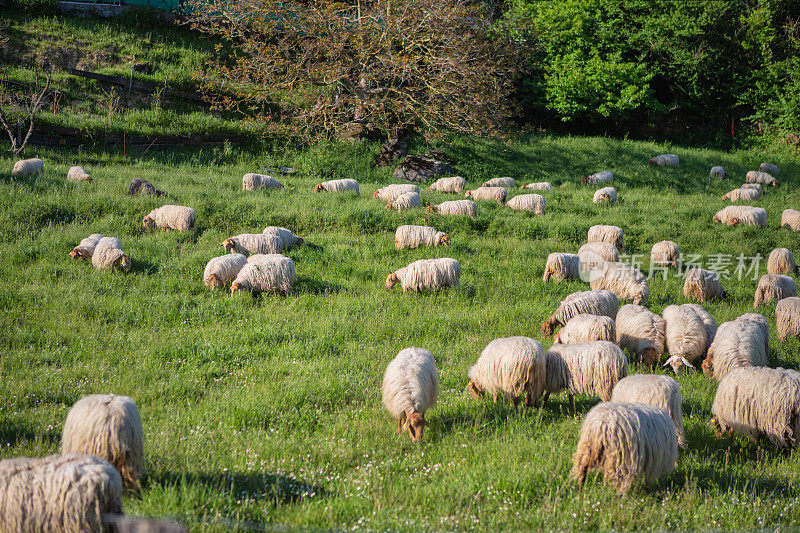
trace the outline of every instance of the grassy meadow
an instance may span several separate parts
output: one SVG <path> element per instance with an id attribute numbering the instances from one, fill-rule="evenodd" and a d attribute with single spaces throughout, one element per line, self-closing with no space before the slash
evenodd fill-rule
<path id="1" fill-rule="evenodd" d="M 568 475 L 582 417 L 599 399 L 577 396 L 577 416 L 568 416 L 566 395 L 551 398 L 546 408 L 516 410 L 506 403 L 476 402 L 466 394 L 467 371 L 490 340 L 521 334 L 551 345 L 538 329 L 566 295 L 589 287 L 580 281 L 544 285 L 540 279 L 549 252 L 577 252 L 591 224 L 606 223 L 623 227 L 627 253 L 643 254 L 646 271 L 651 244 L 664 239 L 677 241 L 685 254 L 767 255 L 775 246 L 800 251 L 800 235 L 779 227 L 781 210 L 800 205 L 800 164 L 753 152 L 724 152 L 601 138 L 555 138 L 543 136 L 507 144 L 461 139 L 443 147 L 473 188 L 492 176 L 512 176 L 519 182 L 552 181 L 543 217 L 480 202 L 477 219 L 388 211 L 371 193 L 391 181 L 391 170 L 370 168 L 377 144 L 330 144 L 302 151 L 257 155 L 224 149 L 189 153 L 149 152 L 144 156 L 106 152 L 27 149 L 25 157 L 43 157 L 47 170 L 36 178 L 12 178 L 10 155 L 0 154 L 0 394 L 0 458 L 56 453 L 67 409 L 82 396 L 96 392 L 133 396 L 144 422 L 146 474 L 140 493 L 125 496 L 124 511 L 131 515 L 174 518 L 198 530 L 292 527 L 412 530 L 511 529 L 720 529 L 795 528 L 800 526 L 800 455 L 738 437 L 717 440 L 707 426 L 716 382 L 695 371 L 679 376 L 689 449 L 681 452 L 676 471 L 656 484 L 622 497 L 592 474 L 581 495 Z M 234 234 L 261 231 L 265 225 L 286 226 L 307 243 L 286 253 L 296 262 L 297 281 L 289 297 L 211 292 L 201 282 L 205 262 L 222 253 L 221 241 Z M 380 385 L 385 366 L 402 347 L 426 347 L 435 357 L 442 387 L 422 443 L 413 444 L 381 406 Z M 720 196 L 743 182 L 745 172 L 770 159 L 784 168 L 780 183 L 755 204 L 768 209 L 768 229 L 712 225 L 711 216 L 724 205 Z M 455 257 L 462 266 L 461 286 L 438 293 L 417 295 L 385 290 L 386 274 L 419 258 Z M 91 232 L 119 237 L 134 264 L 131 273 L 98 271 L 66 254 Z M 145 230 L 140 219 L 153 208 L 168 202 L 192 206 L 199 216 L 197 234 Z M 731 298 L 705 306 L 720 324 L 752 310 L 757 278 L 722 280 Z M 450 234 L 453 246 L 395 251 L 394 228 L 407 223 L 431 225 Z M 298 170 L 279 191 L 241 191 L 241 176 L 267 165 L 288 165 Z M 579 185 L 580 177 L 605 168 L 614 172 L 621 201 L 612 206 L 591 203 L 594 187 Z M 800 341 L 777 342 L 773 304 L 759 309 L 771 323 L 771 365 L 800 367 Z M 654 312 L 683 301 L 682 278 L 651 278 L 649 306 Z M 362 194 L 313 194 L 313 185 L 326 178 L 358 178 Z M 137 176 L 151 181 L 171 198 L 128 197 L 128 183 Z M 647 159 L 665 151 L 681 156 L 681 169 L 647 168 Z M 67 168 L 81 163 L 95 180 L 91 185 L 65 182 Z M 708 177 L 708 168 L 721 163 L 729 174 L 723 181 Z M 423 190 L 424 205 L 455 198 Z M 649 371 L 634 362 L 630 372 Z"/>

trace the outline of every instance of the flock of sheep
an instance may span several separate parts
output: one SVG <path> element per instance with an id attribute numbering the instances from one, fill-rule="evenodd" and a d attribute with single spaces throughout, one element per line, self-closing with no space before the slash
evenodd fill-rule
<path id="1" fill-rule="evenodd" d="M 624 231 L 617 226 L 599 225 L 588 229 L 587 242 L 576 253 L 551 253 L 545 261 L 543 281 L 588 280 L 591 289 L 569 294 L 541 327 L 542 336 L 554 335 L 554 345 L 547 351 L 538 340 L 526 337 L 497 338 L 488 344 L 468 373 L 467 391 L 475 398 L 504 398 L 516 406 L 525 395 L 525 406 L 545 405 L 551 394 L 568 393 L 570 412 L 574 414 L 574 394 L 597 396 L 602 401 L 586 414 L 573 458 L 572 474 L 582 486 L 590 469 L 602 469 L 605 480 L 624 492 L 639 482 L 650 482 L 675 469 L 679 449 L 689 446 L 683 430 L 681 400 L 678 382 L 666 375 L 628 375 L 628 355 L 652 366 L 668 355 L 664 364 L 677 372 L 700 363 L 703 372 L 720 382 L 711 408 L 716 432 L 737 431 L 753 437 L 766 436 L 778 447 L 792 448 L 800 437 L 800 372 L 768 366 L 769 324 L 761 314 L 749 313 L 719 325 L 699 303 L 667 306 L 660 316 L 646 308 L 649 291 L 647 278 L 638 268 L 619 262 L 619 250 L 624 249 Z M 79 400 L 68 413 L 62 436 L 62 454 L 39 459 L 19 458 L 0 462 L 0 530 L 99 529 L 104 514 L 119 513 L 122 489 L 136 489 L 143 468 L 143 433 L 140 415 L 131 397 L 96 394 Z M 295 277 L 295 262 L 281 254 L 304 241 L 286 228 L 268 226 L 262 233 L 233 235 L 222 243 L 225 254 L 209 260 L 202 281 L 211 288 L 290 294 Z M 438 401 L 438 373 L 433 356 L 427 349 L 412 347 L 401 350 L 386 368 L 382 386 L 383 405 L 415 442 L 423 438 L 426 411 Z M 775 301 L 779 337 L 800 336 L 800 302 L 792 275 L 799 273 L 790 250 L 778 247 L 769 255 L 768 274 L 760 279 L 753 306 Z M 478 200 L 506 204 L 507 189 L 517 185 L 512 178 L 495 178 L 470 191 L 463 177 L 447 177 L 432 183 L 430 190 L 464 195 L 467 199 L 443 202 L 426 208 L 431 214 L 476 216 Z M 455 258 L 418 260 L 388 275 L 387 290 L 399 283 L 404 292 L 435 291 L 458 285 L 462 268 Z M 90 261 L 96 268 L 129 271 L 132 264 L 117 238 L 94 234 L 79 242 L 69 256 Z M 186 206 L 164 205 L 143 216 L 142 226 L 190 232 L 196 228 L 196 211 Z M 396 249 L 450 245 L 450 236 L 432 227 L 404 225 L 395 230 Z M 698 302 L 727 296 L 715 274 L 695 267 L 686 274 L 684 297 Z M 756 200 L 763 194 L 762 185 L 776 185 L 777 167 L 764 163 L 758 171 L 747 173 L 746 184 L 722 197 L 726 201 Z M 409 184 L 390 184 L 374 193 L 388 208 L 400 211 L 421 206 L 419 187 Z M 714 214 L 714 221 L 766 226 L 766 211 L 752 206 L 730 206 Z M 672 269 L 679 264 L 679 244 L 662 240 L 652 246 L 650 263 Z M 594 202 L 616 202 L 612 173 L 605 170 L 582 179 L 583 183 L 603 186 L 594 193 Z M 545 212 L 545 197 L 531 193 L 515 196 L 506 205 L 539 215 Z M 243 190 L 282 188 L 274 177 L 247 173 L 242 180 Z M 314 192 L 360 192 L 356 179 L 331 180 L 316 185 Z M 42 160 L 17 161 L 12 174 L 20 176 L 42 172 Z M 800 211 L 785 210 L 781 225 L 800 231 Z M 133 180 L 131 192 L 162 196 L 145 180 Z M 650 164 L 679 167 L 679 157 L 667 153 L 651 159 Z M 71 167 L 67 178 L 73 181 L 92 180 L 81 167 Z M 531 183 L 521 188 L 543 192 L 553 189 L 551 183 Z M 711 176 L 724 177 L 723 167 L 712 167 Z"/>

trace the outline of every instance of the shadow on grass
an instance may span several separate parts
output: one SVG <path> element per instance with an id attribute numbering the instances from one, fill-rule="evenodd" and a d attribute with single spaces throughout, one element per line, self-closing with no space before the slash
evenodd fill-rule
<path id="1" fill-rule="evenodd" d="M 148 261 L 136 258 L 132 258 L 131 273 L 143 274 L 148 275 L 152 275 L 156 274 L 157 270 L 157 265 Z"/>
<path id="2" fill-rule="evenodd" d="M 40 441 L 45 444 L 58 444 L 61 440 L 61 432 L 51 434 L 36 431 L 32 428 L 17 420 L 5 420 L 0 426 L 0 445 L 4 445 L 12 447 L 17 446 L 20 442 L 27 441 L 35 442 Z"/>
<path id="3" fill-rule="evenodd" d="M 338 293 L 343 289 L 343 286 L 324 280 L 309 278 L 301 276 L 296 279 L 292 292 L 318 295 Z"/>

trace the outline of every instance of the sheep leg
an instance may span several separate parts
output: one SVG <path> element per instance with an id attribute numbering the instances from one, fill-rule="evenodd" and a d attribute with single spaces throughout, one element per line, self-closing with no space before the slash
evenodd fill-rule
<path id="1" fill-rule="evenodd" d="M 550 391 L 546 391 L 542 402 L 542 407 L 544 408 L 548 400 L 550 395 Z"/>
<path id="2" fill-rule="evenodd" d="M 572 393 L 568 393 L 569 405 L 569 409 L 570 415 L 574 417 L 575 415 L 574 397 Z"/>
<path id="3" fill-rule="evenodd" d="M 493 402 L 496 403 L 497 403 L 497 393 L 493 393 Z"/>

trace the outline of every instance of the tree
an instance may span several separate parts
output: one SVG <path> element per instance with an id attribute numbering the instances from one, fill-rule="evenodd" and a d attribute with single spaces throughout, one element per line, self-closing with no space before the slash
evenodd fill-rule
<path id="1" fill-rule="evenodd" d="M 16 132 L 9 122 L 0 105 L 0 123 L 6 131 L 11 141 L 11 151 L 15 157 L 20 155 L 25 148 L 34 130 L 34 120 L 39 111 L 44 107 L 49 90 L 51 77 L 49 73 L 44 84 L 40 91 L 37 82 L 37 87 L 31 96 L 12 95 L 3 99 L 5 102 L 9 102 L 12 106 L 22 108 L 22 116 L 17 118 L 17 125 Z M 27 121 L 27 128 L 23 128 L 23 124 Z"/>

